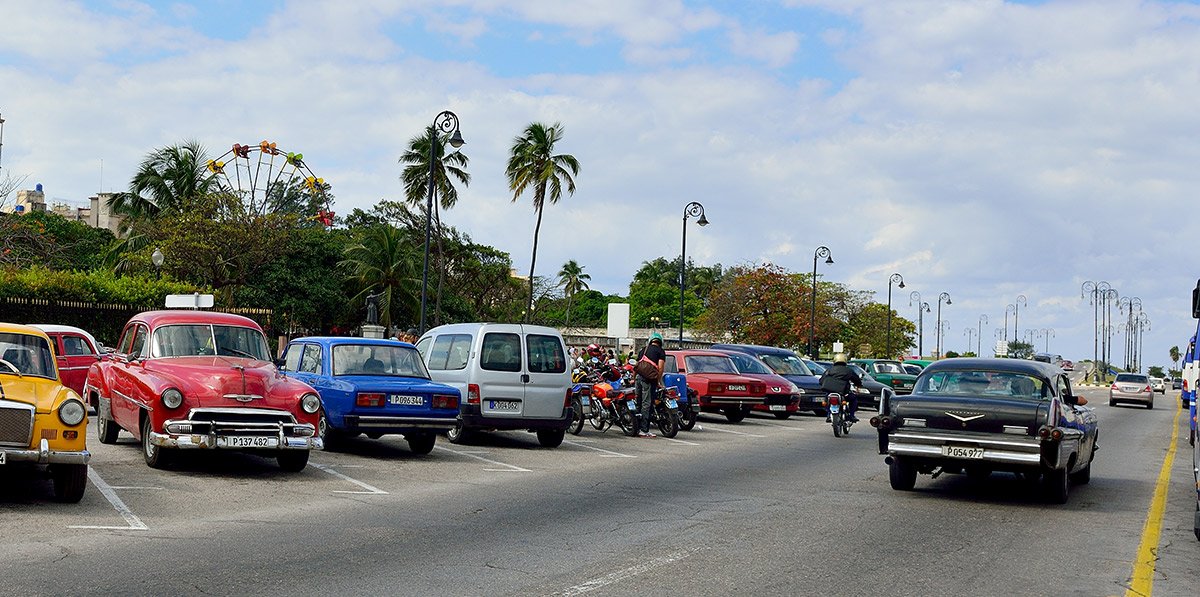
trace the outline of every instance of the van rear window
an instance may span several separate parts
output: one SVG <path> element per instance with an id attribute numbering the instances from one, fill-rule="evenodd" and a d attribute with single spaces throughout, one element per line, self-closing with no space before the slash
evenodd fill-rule
<path id="1" fill-rule="evenodd" d="M 526 337 L 528 352 L 529 373 L 562 373 L 566 371 L 565 354 L 561 340 L 556 336 L 537 335 L 531 334 Z"/>
<path id="2" fill-rule="evenodd" d="M 484 334 L 481 352 L 480 367 L 486 370 L 517 372 L 521 371 L 521 344 L 519 335 L 511 333 L 500 333 L 496 332 Z"/>

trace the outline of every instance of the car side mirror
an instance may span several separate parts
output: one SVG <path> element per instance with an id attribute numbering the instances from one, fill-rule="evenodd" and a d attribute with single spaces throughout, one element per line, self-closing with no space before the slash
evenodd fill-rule
<path id="1" fill-rule="evenodd" d="M 286 370 L 285 366 L 286 360 L 282 358 L 279 358 L 272 361 L 279 370 Z"/>

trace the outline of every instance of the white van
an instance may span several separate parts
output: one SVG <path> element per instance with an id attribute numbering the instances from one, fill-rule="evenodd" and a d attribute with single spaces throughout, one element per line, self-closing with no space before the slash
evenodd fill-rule
<path id="1" fill-rule="evenodd" d="M 540 444 L 545 447 L 556 447 L 562 443 L 566 429 L 572 420 L 570 370 L 564 341 L 559 331 L 551 327 L 517 324 L 483 323 L 465 323 L 439 326 L 424 333 L 416 345 L 424 360 L 433 380 L 458 388 L 465 400 L 461 406 L 458 426 L 447 434 L 451 442 L 460 443 L 472 433 L 481 430 L 528 430 L 536 433 Z"/>

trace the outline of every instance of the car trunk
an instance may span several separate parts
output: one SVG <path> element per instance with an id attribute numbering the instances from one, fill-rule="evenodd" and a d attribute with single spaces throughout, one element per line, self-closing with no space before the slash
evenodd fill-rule
<path id="1" fill-rule="evenodd" d="M 1050 402 L 1042 400 L 997 397 L 991 398 L 967 398 L 960 396 L 932 396 L 914 394 L 892 399 L 892 412 L 903 419 L 924 419 L 926 428 L 999 433 L 1005 431 L 1005 427 L 1021 427 L 1032 433 L 1045 421 Z"/>

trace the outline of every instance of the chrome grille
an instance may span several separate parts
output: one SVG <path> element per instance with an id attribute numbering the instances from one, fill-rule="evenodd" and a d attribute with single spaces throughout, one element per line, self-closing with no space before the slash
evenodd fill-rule
<path id="1" fill-rule="evenodd" d="M 12 446 L 27 447 L 31 444 L 34 414 L 34 406 L 8 402 L 0 405 L 0 444 Z"/>

